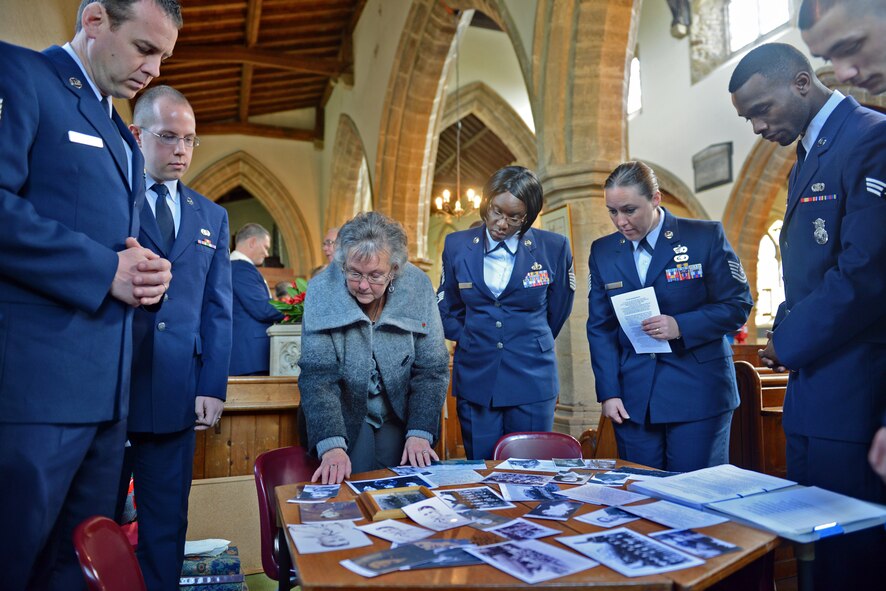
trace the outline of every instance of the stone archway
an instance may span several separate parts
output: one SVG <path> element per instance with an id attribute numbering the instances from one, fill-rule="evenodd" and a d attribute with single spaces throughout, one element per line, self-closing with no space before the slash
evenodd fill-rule
<path id="1" fill-rule="evenodd" d="M 440 121 L 440 129 L 445 129 L 467 115 L 473 114 L 510 149 L 516 158 L 516 164 L 535 170 L 537 158 L 535 135 L 513 108 L 502 97 L 483 82 L 473 82 L 462 87 L 459 92 L 457 111 L 455 95 L 453 91 L 446 97 L 444 113 Z"/>
<path id="2" fill-rule="evenodd" d="M 361 166 L 365 158 L 365 148 L 355 123 L 347 114 L 341 114 L 334 142 L 333 155 L 334 159 L 331 168 L 331 181 L 329 193 L 329 200 L 326 212 L 325 227 L 340 226 L 351 217 L 354 204 L 354 197 L 357 191 Z"/>
<path id="3" fill-rule="evenodd" d="M 238 151 L 217 161 L 205 169 L 187 185 L 214 201 L 236 187 L 241 186 L 248 191 L 269 211 L 279 228 L 287 247 L 289 259 L 296 274 L 308 275 L 319 255 L 314 245 L 320 238 L 313 237 L 294 198 L 274 174 L 254 157 L 244 151 Z"/>

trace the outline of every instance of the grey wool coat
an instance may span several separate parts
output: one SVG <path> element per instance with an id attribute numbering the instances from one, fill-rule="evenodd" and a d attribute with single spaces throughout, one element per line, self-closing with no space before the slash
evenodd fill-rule
<path id="1" fill-rule="evenodd" d="M 438 438 L 441 412 L 449 382 L 449 360 L 433 287 L 427 275 L 408 262 L 393 283 L 394 291 L 389 293 L 381 314 L 374 326 L 347 289 L 342 268 L 333 264 L 309 282 L 305 301 L 299 383 L 302 413 L 306 422 L 308 449 L 315 453 L 317 443 L 329 437 L 344 437 L 350 449 L 366 416 L 368 391 L 374 353 L 385 390 L 393 411 L 409 430 L 423 430 Z"/>

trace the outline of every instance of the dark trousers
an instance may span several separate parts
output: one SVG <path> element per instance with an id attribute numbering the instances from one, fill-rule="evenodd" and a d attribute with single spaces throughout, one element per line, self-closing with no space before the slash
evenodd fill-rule
<path id="1" fill-rule="evenodd" d="M 364 420 L 356 440 L 347 451 L 352 464 L 352 474 L 385 468 L 399 465 L 401 460 L 404 447 L 406 429 L 402 422 L 396 419 L 392 419 L 385 422 L 377 430 Z"/>
<path id="2" fill-rule="evenodd" d="M 2 588 L 13 590 L 70 590 L 85 589 L 85 583 L 73 548 L 72 537 L 75 527 L 86 518 L 96 515 L 113 516 L 116 490 L 125 440 L 125 420 L 97 424 L 75 425 L 40 424 L 0 424 L 0 532 L 0 554 L 3 558 Z"/>
<path id="3" fill-rule="evenodd" d="M 674 423 L 650 423 L 647 418 L 643 423 L 633 420 L 628 420 L 619 425 L 614 425 L 618 452 L 621 459 L 668 471 L 686 472 L 729 462 L 729 437 L 733 411 L 728 411 L 719 415 L 697 421 Z"/>
<path id="4" fill-rule="evenodd" d="M 867 462 L 868 443 L 849 442 L 807 437 L 786 432 L 787 446 L 787 477 L 804 485 L 815 486 L 857 498 L 882 504 L 886 503 L 886 487 Z M 883 589 L 884 577 L 881 564 L 886 555 L 886 531 L 881 525 L 873 528 L 849 534 L 830 537 L 815 543 L 814 582 L 816 591 L 847 589 Z"/>
<path id="5" fill-rule="evenodd" d="M 169 591 L 178 590 L 182 567 L 187 527 L 188 500 L 192 476 L 195 441 L 195 433 L 192 427 L 179 432 L 163 434 L 143 433 L 129 433 L 130 446 L 126 450 L 127 459 L 121 480 L 127 480 L 130 470 L 134 475 L 134 493 L 137 512 L 138 530 L 138 545 L 136 554 L 149 591 Z"/>
<path id="6" fill-rule="evenodd" d="M 467 459 L 492 459 L 494 448 L 500 438 L 508 433 L 534 431 L 551 431 L 553 427 L 553 418 L 556 402 L 556 398 L 534 403 L 517 406 L 497 407 L 486 407 L 472 403 L 462 398 L 457 398 L 457 412 L 461 427 Z"/>

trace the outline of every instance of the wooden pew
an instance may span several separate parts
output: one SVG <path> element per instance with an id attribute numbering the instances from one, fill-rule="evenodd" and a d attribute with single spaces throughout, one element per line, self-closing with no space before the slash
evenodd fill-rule
<path id="1" fill-rule="evenodd" d="M 782 426 L 782 408 L 788 380 L 788 373 L 778 374 L 767 368 L 757 368 L 746 361 L 739 360 L 734 362 L 739 393 L 741 402 L 733 417 L 730 445 L 730 462 L 738 466 L 781 477 L 786 476 L 785 438 Z"/>
<path id="2" fill-rule="evenodd" d="M 614 433 L 614 428 L 610 419 L 601 415 L 597 428 L 589 428 L 584 431 L 579 438 L 582 448 L 582 454 L 584 458 L 593 459 L 618 459 L 617 445 Z"/>

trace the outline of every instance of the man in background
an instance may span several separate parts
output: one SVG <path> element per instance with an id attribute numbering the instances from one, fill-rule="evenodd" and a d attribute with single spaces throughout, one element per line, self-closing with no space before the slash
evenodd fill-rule
<path id="1" fill-rule="evenodd" d="M 885 488 L 866 460 L 867 450 L 886 405 L 886 341 L 886 311 L 881 304 L 886 296 L 886 200 L 874 182 L 886 179 L 886 116 L 861 106 L 852 98 L 828 89 L 818 80 L 804 55 L 787 44 L 765 44 L 749 52 L 736 67 L 728 86 L 738 115 L 750 121 L 756 134 L 785 147 L 797 142 L 798 159 L 789 176 L 787 208 L 780 238 L 786 299 L 778 308 L 770 341 L 760 354 L 763 363 L 780 371 L 791 370 L 785 399 L 783 425 L 787 442 L 787 475 L 791 480 L 879 503 L 886 502 Z M 815 584 L 823 589 L 863 589 L 879 587 L 883 578 L 869 566 L 886 554 L 886 530 L 878 528 L 824 539 L 816 543 Z"/>
<path id="2" fill-rule="evenodd" d="M 1 585 L 7 589 L 80 589 L 86 587 L 71 544 L 73 528 L 90 515 L 113 516 L 125 438 L 132 350 L 133 307 L 157 304 L 171 282 L 170 263 L 138 244 L 139 213 L 144 196 L 143 161 L 134 139 L 113 108 L 109 97 L 130 99 L 159 74 L 161 61 L 171 55 L 182 23 L 179 4 L 174 0 L 85 0 L 80 4 L 73 41 L 40 53 L 0 42 L 0 228 L 0 361 L 0 553 L 4 561 Z"/>
<path id="3" fill-rule="evenodd" d="M 337 237 L 339 229 L 340 228 L 334 227 L 328 230 L 324 238 L 322 245 L 322 250 L 327 260 L 327 265 L 332 262 L 334 256 Z"/>
<path id="4" fill-rule="evenodd" d="M 831 61 L 838 80 L 862 87 L 875 94 L 886 93 L 886 3 L 882 0 L 804 0 L 799 12 L 798 23 L 804 41 L 814 55 Z M 875 471 L 886 481 L 886 413 L 883 414 L 881 424 L 869 451 L 869 460 Z"/>
<path id="5" fill-rule="evenodd" d="M 266 332 L 268 327 L 284 318 L 269 302 L 270 294 L 268 285 L 256 267 L 262 264 L 270 250 L 270 233 L 259 224 L 247 223 L 235 235 L 235 250 L 230 254 L 233 292 L 233 337 L 229 375 L 268 375 L 270 366 L 270 341 Z"/>
<path id="6" fill-rule="evenodd" d="M 140 243 L 171 262 L 176 279 L 165 296 L 162 309 L 155 314 L 138 309 L 133 322 L 134 346 L 128 437 L 131 444 L 126 453 L 134 478 L 139 528 L 138 559 L 149 591 L 177 588 L 182 569 L 196 430 L 208 429 L 219 421 L 225 400 L 231 344 L 232 306 L 231 274 L 228 253 L 228 217 L 225 209 L 184 185 L 180 180 L 189 168 L 194 148 L 199 145 L 193 108 L 182 94 L 168 86 L 155 86 L 141 95 L 135 107 L 131 129 L 145 158 L 146 199 L 142 207 Z M 124 479 L 128 484 L 129 470 L 124 470 Z"/>

